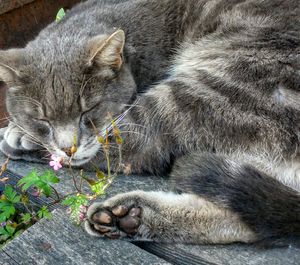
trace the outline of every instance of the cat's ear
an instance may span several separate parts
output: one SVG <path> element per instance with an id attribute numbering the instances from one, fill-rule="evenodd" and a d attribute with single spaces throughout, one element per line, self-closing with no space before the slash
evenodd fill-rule
<path id="1" fill-rule="evenodd" d="M 123 30 L 118 30 L 108 37 L 102 35 L 94 37 L 89 43 L 88 48 L 90 57 L 89 61 L 89 65 L 95 65 L 101 67 L 107 67 L 114 71 L 119 71 L 123 63 L 123 56 L 122 56 L 125 43 L 125 34 Z"/>
<path id="2" fill-rule="evenodd" d="M 10 49 L 12 50 L 0 51 L 0 81 L 2 81 L 8 85 L 9 86 L 11 86 L 17 84 L 19 80 L 20 76 L 18 69 L 19 66 L 21 61 L 22 53 L 20 49 Z"/>

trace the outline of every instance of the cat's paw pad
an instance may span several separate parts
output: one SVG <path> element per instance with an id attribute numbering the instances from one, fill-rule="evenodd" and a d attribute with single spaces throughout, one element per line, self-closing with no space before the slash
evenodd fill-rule
<path id="1" fill-rule="evenodd" d="M 138 235 L 141 224 L 141 219 L 142 209 L 139 207 L 120 205 L 113 207 L 99 207 L 99 205 L 92 205 L 89 210 L 88 214 L 89 218 L 86 225 L 86 229 L 90 234 L 95 235 L 101 235 L 113 239 L 123 238 L 125 237 L 132 238 L 137 235 Z"/>

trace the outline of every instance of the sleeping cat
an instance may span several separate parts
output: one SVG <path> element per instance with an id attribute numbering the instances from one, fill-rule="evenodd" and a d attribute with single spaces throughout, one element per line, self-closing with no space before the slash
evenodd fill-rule
<path id="1" fill-rule="evenodd" d="M 13 49 L 0 52 L 0 79 L 8 84 L 7 107 L 10 114 L 10 122 L 0 149 L 14 159 L 37 160 L 45 156 L 44 149 L 68 159 L 68 150 L 72 145 L 74 132 L 78 137 L 78 150 L 71 161 L 74 166 L 82 166 L 96 157 L 101 159 L 102 154 L 94 132 L 93 125 L 100 131 L 110 125 L 111 117 L 122 117 L 118 125 L 124 139 L 124 162 L 131 165 L 132 173 L 170 174 L 170 193 L 136 191 L 118 195 L 102 203 L 95 203 L 88 209 L 88 220 L 85 225 L 87 232 L 96 236 L 150 240 L 166 242 L 208 243 L 252 242 L 272 238 L 300 235 L 300 164 L 299 153 L 300 97 L 300 9 L 298 0 L 139 0 L 126 1 L 90 0 L 71 9 L 60 22 L 51 24 L 23 49 Z M 112 151 L 113 158 L 118 156 Z"/>

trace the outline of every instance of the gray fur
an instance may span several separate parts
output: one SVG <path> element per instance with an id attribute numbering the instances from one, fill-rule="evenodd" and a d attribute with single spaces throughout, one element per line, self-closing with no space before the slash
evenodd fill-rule
<path id="1" fill-rule="evenodd" d="M 0 52 L 0 78 L 10 85 L 7 98 L 7 105 L 12 121 L 30 140 L 41 144 L 50 151 L 65 155 L 61 149 L 71 145 L 74 132 L 78 135 L 79 147 L 78 157 L 72 162 L 79 167 L 94 158 L 99 150 L 90 121 L 100 130 L 108 124 L 111 118 L 119 115 L 130 105 L 135 105 L 119 125 L 125 140 L 123 157 L 135 173 L 165 174 L 172 168 L 173 162 L 184 157 L 175 164 L 186 163 L 197 171 L 187 177 L 183 165 L 175 178 L 178 183 L 185 182 L 187 187 L 191 185 L 194 175 L 203 180 L 201 168 L 194 165 L 194 157 L 212 153 L 233 161 L 229 176 L 224 173 L 224 181 L 248 176 L 250 172 L 258 176 L 258 183 L 267 182 L 269 177 L 278 180 L 279 190 L 285 190 L 284 185 L 300 192 L 300 177 L 297 172 L 300 167 L 299 155 L 300 45 L 300 9 L 298 0 L 184 0 L 175 1 L 167 0 L 98 1 L 92 0 L 73 8 L 61 22 L 52 24 L 42 31 L 36 39 L 28 44 L 25 49 Z M 276 228 L 276 233 L 262 233 L 269 228 L 250 225 L 244 213 L 230 204 L 220 206 L 225 212 L 227 207 L 235 214 L 241 215 L 240 226 L 248 224 L 256 236 L 237 240 L 246 242 L 271 236 L 285 236 L 287 231 Z M 21 143 L 21 147 L 28 146 L 18 139 L 24 135 L 14 136 L 8 133 L 1 147 L 3 152 L 17 159 L 30 154 L 30 150 L 20 152 L 16 143 Z M 119 29 L 124 30 L 126 38 L 124 51 L 120 44 L 115 53 L 102 51 L 96 52 L 102 42 L 109 39 Z M 218 198 L 224 196 L 230 201 L 229 197 L 232 192 L 216 194 L 197 191 L 187 188 L 187 192 L 192 193 L 218 204 Z M 191 238 L 187 236 L 183 241 L 196 243 L 203 242 L 217 243 L 216 238 Z M 257 194 L 270 194 L 272 187 L 261 185 L 262 189 Z M 216 166 L 221 172 L 226 169 L 217 158 Z M 272 207 L 265 214 L 271 216 L 279 209 Z M 179 241 L 178 237 L 166 236 L 167 241 Z M 299 218 L 283 222 L 299 223 Z M 207 231 L 199 227 L 198 232 L 207 235 Z M 295 234 L 299 233 L 299 226 L 293 226 Z M 113 42 L 106 45 L 110 49 L 114 49 Z M 231 188 L 236 190 L 240 186 L 236 183 Z M 144 202 L 142 198 L 139 207 L 144 208 Z M 295 195 L 295 202 L 300 201 L 299 195 Z M 289 197 L 279 192 L 276 196 Z M 211 218 L 212 213 L 208 212 L 206 218 Z M 240 168 L 248 168 L 241 174 Z M 300 211 L 296 206 L 291 211 Z M 207 185 L 201 181 L 196 185 Z M 96 57 L 91 56 L 94 51 Z"/>

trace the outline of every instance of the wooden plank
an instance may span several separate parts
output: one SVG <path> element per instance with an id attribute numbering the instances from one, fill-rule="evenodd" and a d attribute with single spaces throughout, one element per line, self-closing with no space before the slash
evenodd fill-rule
<path id="1" fill-rule="evenodd" d="M 169 263 L 139 248 L 128 242 L 116 240 L 114 241 L 94 238 L 88 235 L 80 228 L 71 224 L 64 210 L 54 210 L 52 220 L 42 220 L 5 246 L 4 250 L 11 258 L 19 263 L 24 264 L 40 265 L 45 264 L 65 264 L 80 265 L 84 264 L 95 265 L 99 264 L 112 265 L 121 265 L 125 264 L 140 265 L 167 265 Z"/>
<path id="2" fill-rule="evenodd" d="M 10 11 L 14 9 L 34 1 L 36 0 L 0 0 L 0 14 L 2 14 L 6 12 Z"/>
<path id="3" fill-rule="evenodd" d="M 291 245 L 283 248 L 274 248 L 262 249 L 254 245 L 241 244 L 221 245 L 200 245 L 198 246 L 194 245 L 172 244 L 173 245 L 154 243 L 149 243 L 137 243 L 141 248 L 164 259 L 169 262 L 176 265 L 195 265 L 199 264 L 208 265 L 238 265 L 242 264 L 261 265 L 261 264 L 268 265 L 289 265 L 300 264 L 300 253 L 299 245 L 297 246 L 296 242 L 291 242 Z"/>
<path id="4" fill-rule="evenodd" d="M 16 265 L 20 264 L 18 263 L 14 260 L 8 255 L 7 254 L 5 251 L 1 250 L 0 251 L 0 264 L 3 265 Z"/>
<path id="5" fill-rule="evenodd" d="M 37 35 L 39 31 L 51 22 L 54 21 L 58 10 L 62 7 L 68 9 L 80 1 L 81 0 L 36 0 L 21 7 L 5 13 L 0 16 L 0 49 L 5 49 L 11 47 L 23 47 L 28 41 L 32 39 Z"/>
<path id="6" fill-rule="evenodd" d="M 170 245 L 168 244 L 164 244 L 144 242 L 136 242 L 134 244 L 151 253 L 154 254 L 159 257 L 164 259 L 169 262 L 175 265 L 218 265 L 217 263 L 213 263 L 208 261 L 200 256 L 191 254 L 189 250 L 187 251 L 181 249 L 181 248 L 174 244 Z M 191 248 L 194 246 L 190 246 Z"/>

